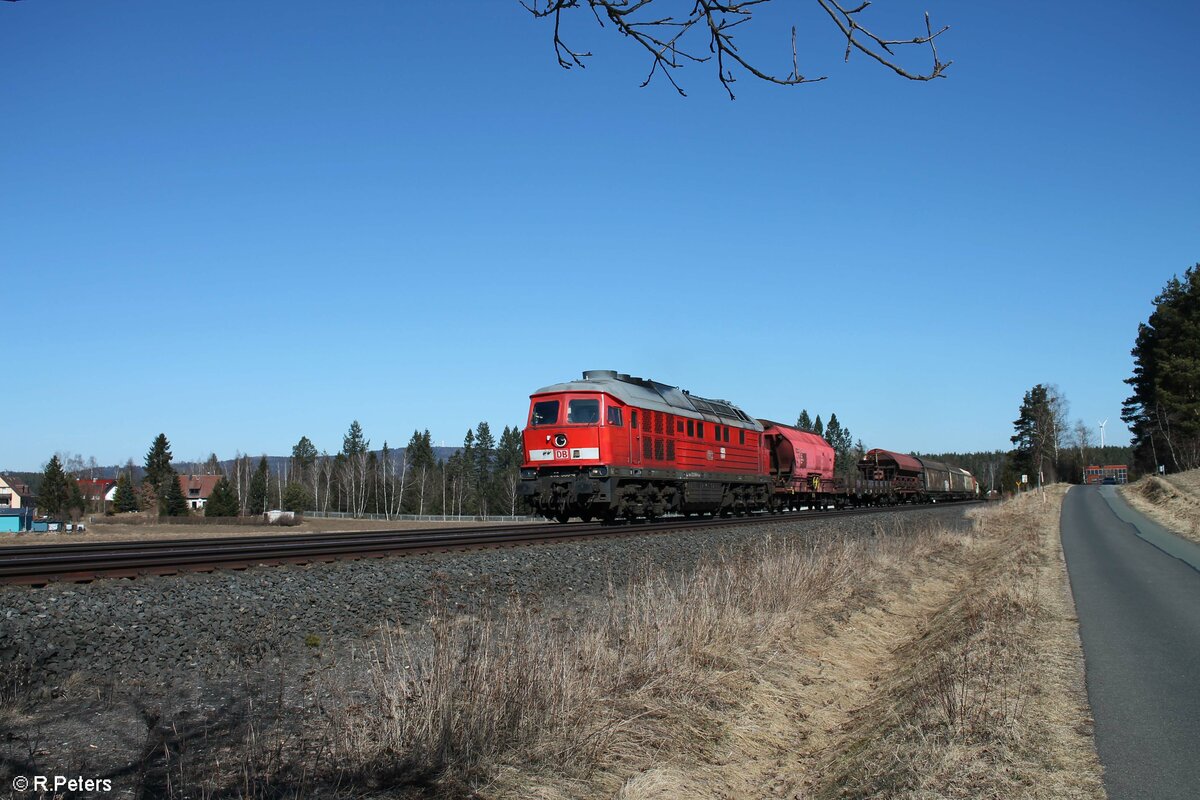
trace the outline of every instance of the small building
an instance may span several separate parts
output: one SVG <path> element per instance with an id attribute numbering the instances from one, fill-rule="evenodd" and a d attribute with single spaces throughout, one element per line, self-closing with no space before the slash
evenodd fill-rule
<path id="1" fill-rule="evenodd" d="M 32 506 L 17 508 L 0 508 L 0 533 L 15 533 L 31 530 L 33 515 Z"/>
<path id="2" fill-rule="evenodd" d="M 1110 478 L 1110 483 L 1124 484 L 1128 483 L 1128 469 L 1126 465 L 1091 465 L 1084 468 L 1084 483 L 1090 485 L 1103 483 Z"/>
<path id="3" fill-rule="evenodd" d="M 218 475 L 189 475 L 179 475 L 179 481 L 183 495 L 190 509 L 196 510 L 203 509 L 217 482 L 222 478 Z"/>
<path id="4" fill-rule="evenodd" d="M 11 478 L 0 477 L 0 510 L 9 509 L 30 508 L 34 507 L 34 500 L 33 493 L 25 483 Z"/>

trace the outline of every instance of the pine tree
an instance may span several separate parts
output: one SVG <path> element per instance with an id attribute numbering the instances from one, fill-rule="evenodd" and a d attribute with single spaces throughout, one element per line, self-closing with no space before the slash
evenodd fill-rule
<path id="1" fill-rule="evenodd" d="M 252 515 L 261 514 L 267 510 L 268 500 L 269 472 L 269 466 L 265 455 L 263 455 L 250 482 L 248 497 L 248 513 Z"/>
<path id="2" fill-rule="evenodd" d="M 123 472 L 118 476 L 113 504 L 113 512 L 118 513 L 137 511 L 138 506 L 137 497 L 128 472 Z"/>
<path id="3" fill-rule="evenodd" d="M 61 514 L 66 511 L 70 496 L 68 481 L 59 458 L 55 453 L 45 467 L 37 497 L 37 507 L 42 514 L 52 516 Z"/>
<path id="4" fill-rule="evenodd" d="M 162 495 L 159 499 L 159 512 L 161 516 L 188 516 L 189 512 L 188 504 L 181 487 L 178 476 L 172 468 L 171 473 L 173 480 L 168 480 L 167 484 Z"/>
<path id="5" fill-rule="evenodd" d="M 205 505 L 204 510 L 206 517 L 236 517 L 239 513 L 239 500 L 230 481 L 223 475 L 216 483 Z"/>
<path id="6" fill-rule="evenodd" d="M 283 510 L 297 512 L 302 512 L 311 509 L 313 504 L 312 499 L 307 488 L 301 484 L 292 482 L 288 484 L 283 494 Z"/>
<path id="7" fill-rule="evenodd" d="M 348 457 L 358 455 L 365 454 L 369 448 L 369 440 L 365 439 L 361 425 L 357 420 L 353 420 L 349 429 L 343 440 L 343 444 L 342 453 Z"/>
<path id="8" fill-rule="evenodd" d="M 841 428 L 835 413 L 830 415 L 829 421 L 825 428 L 824 437 L 828 443 L 832 446 L 835 451 L 839 451 L 841 443 Z"/>
<path id="9" fill-rule="evenodd" d="M 426 429 L 423 433 L 415 430 L 405 450 L 406 470 L 406 482 L 413 488 L 408 494 L 406 507 L 410 512 L 420 514 L 428 513 L 432 505 L 434 487 L 440 485 L 440 481 L 435 481 L 436 460 L 432 448 L 430 431 Z"/>
<path id="10" fill-rule="evenodd" d="M 318 456 L 318 452 L 315 446 L 307 436 L 302 436 L 298 442 L 292 449 L 292 457 L 295 463 L 295 468 L 301 472 L 306 471 L 314 465 Z"/>
<path id="11" fill-rule="evenodd" d="M 477 488 L 478 503 L 477 507 L 480 514 L 485 515 L 489 514 L 492 505 L 494 489 L 493 474 L 493 467 L 495 459 L 495 440 L 486 421 L 481 421 L 477 426 L 475 434 L 474 469 L 474 481 Z"/>
<path id="12" fill-rule="evenodd" d="M 506 472 L 511 469 L 518 469 L 523 462 L 523 443 L 520 428 L 506 426 L 500 438 L 496 454 L 496 468 L 498 472 Z"/>
<path id="13" fill-rule="evenodd" d="M 155 439 L 145 458 L 145 476 L 142 482 L 152 486 L 158 499 L 163 498 L 168 487 L 169 480 L 176 478 L 175 469 L 171 466 L 172 456 L 169 442 L 164 433 L 160 433 Z"/>
<path id="14" fill-rule="evenodd" d="M 410 468 L 432 467 L 435 461 L 431 443 L 431 439 L 429 430 L 422 432 L 415 430 L 405 450 L 405 456 Z"/>
<path id="15" fill-rule="evenodd" d="M 485 421 L 481 421 L 477 426 L 475 433 L 475 455 L 476 473 L 480 481 L 486 481 L 491 474 L 495 455 L 496 442 L 494 437 L 491 433 L 489 424 Z"/>
<path id="16" fill-rule="evenodd" d="M 68 481 L 68 498 L 66 506 L 67 513 L 74 519 L 79 519 L 83 514 L 87 507 L 87 503 L 79 486 L 78 479 L 69 476 Z"/>
<path id="17" fill-rule="evenodd" d="M 1185 271 L 1183 278 L 1173 277 L 1154 300 L 1155 309 L 1146 323 L 1140 325 L 1132 353 L 1135 364 L 1132 377 L 1125 381 L 1134 391 L 1124 402 L 1121 417 L 1131 428 L 1136 457 L 1139 463 L 1155 472 L 1159 464 L 1173 472 L 1200 467 L 1200 263 Z"/>
<path id="18" fill-rule="evenodd" d="M 817 415 L 812 427 L 812 432 L 819 436 L 824 436 L 824 427 L 820 415 Z"/>
<path id="19" fill-rule="evenodd" d="M 210 453 L 210 455 L 206 461 L 204 467 L 204 474 L 209 475 L 219 475 L 223 474 L 223 470 L 220 461 L 215 453 Z"/>
<path id="20" fill-rule="evenodd" d="M 458 453 L 458 459 L 454 461 L 452 474 L 456 476 L 460 488 L 458 508 L 457 513 L 461 513 L 464 506 L 468 508 L 474 507 L 475 494 L 476 460 L 476 448 L 474 430 L 468 429 L 465 435 L 462 449 Z"/>
<path id="21" fill-rule="evenodd" d="M 796 427 L 805 431 L 812 431 L 812 421 L 806 409 L 803 409 L 798 418 L 796 423 Z"/>
<path id="22" fill-rule="evenodd" d="M 1018 419 L 1013 422 L 1015 433 L 1010 439 L 1015 446 L 1010 462 L 1014 475 L 1026 474 L 1031 483 L 1039 484 L 1055 480 L 1054 463 L 1052 456 L 1053 440 L 1055 433 L 1054 414 L 1047 387 L 1041 383 L 1025 393 Z"/>

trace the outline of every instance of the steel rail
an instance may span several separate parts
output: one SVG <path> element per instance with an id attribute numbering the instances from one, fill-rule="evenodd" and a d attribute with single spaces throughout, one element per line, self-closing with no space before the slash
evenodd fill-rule
<path id="1" fill-rule="evenodd" d="M 723 518 L 668 518 L 651 523 L 641 522 L 612 526 L 594 523 L 565 525 L 524 525 L 505 527 L 404 530 L 243 537 L 233 536 L 163 541 L 76 543 L 57 545 L 12 546 L 0 548 L 0 583 L 43 585 L 57 581 L 85 582 L 100 577 L 131 577 L 242 568 L 265 564 L 302 563 L 580 540 L 598 536 L 626 537 L 753 524 L 775 524 L 929 508 L 928 504 L 852 509 L 827 513 L 811 511 Z"/>

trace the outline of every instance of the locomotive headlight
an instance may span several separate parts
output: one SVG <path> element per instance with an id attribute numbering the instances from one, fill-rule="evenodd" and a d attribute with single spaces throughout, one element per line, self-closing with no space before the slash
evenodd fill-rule
<path id="1" fill-rule="evenodd" d="M 560 448 L 566 447 L 568 442 L 567 438 L 565 434 L 560 433 L 555 435 L 554 439 L 554 443 L 555 447 Z"/>
<path id="2" fill-rule="evenodd" d="M 537 478 L 537 470 L 534 468 L 520 468 L 520 478 L 523 480 L 531 480 Z"/>
<path id="3" fill-rule="evenodd" d="M 589 476 L 594 477 L 606 477 L 608 474 L 608 466 L 596 466 L 589 469 Z"/>

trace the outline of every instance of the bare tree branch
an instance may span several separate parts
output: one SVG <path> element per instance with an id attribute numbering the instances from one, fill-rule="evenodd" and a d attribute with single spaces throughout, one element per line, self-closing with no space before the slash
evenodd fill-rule
<path id="1" fill-rule="evenodd" d="M 734 40 L 735 28 L 752 19 L 757 7 L 772 0 L 520 0 L 522 6 L 537 18 L 554 17 L 553 43 L 559 64 L 564 68 L 583 67 L 591 53 L 575 51 L 563 41 L 561 21 L 564 13 L 588 7 L 601 27 L 611 26 L 646 50 L 651 57 L 650 71 L 642 85 L 646 86 L 660 71 L 680 95 L 686 95 L 673 72 L 688 63 L 701 63 L 715 59 L 719 80 L 733 100 L 734 69 L 738 68 L 765 82 L 787 86 L 823 81 L 827 76 L 807 77 L 800 73 L 796 42 L 796 26 L 792 27 L 792 71 L 783 77 L 768 72 L 740 52 Z M 934 32 L 927 13 L 925 17 L 926 35 L 904 39 L 888 39 L 870 32 L 858 20 L 870 5 L 869 0 L 849 9 L 836 0 L 815 0 L 839 28 L 846 41 L 845 60 L 855 48 L 906 79 L 923 81 L 942 76 L 952 62 L 941 62 L 934 41 L 948 26 Z M 929 72 L 912 71 L 899 63 L 895 49 L 902 45 L 929 45 L 934 60 Z M 707 32 L 709 55 L 697 55 L 691 43 L 685 47 L 684 40 L 691 42 L 703 36 Z M 668 14 L 658 12 L 668 6 Z"/>

